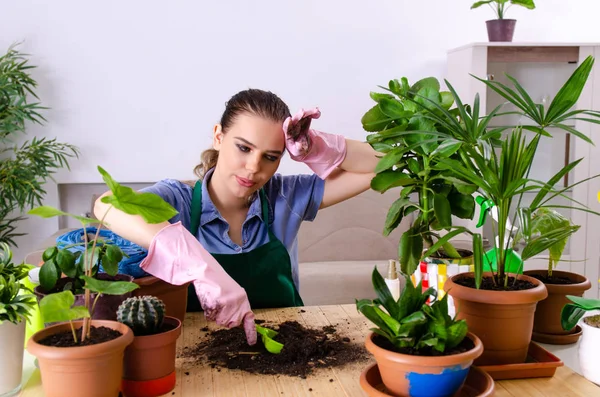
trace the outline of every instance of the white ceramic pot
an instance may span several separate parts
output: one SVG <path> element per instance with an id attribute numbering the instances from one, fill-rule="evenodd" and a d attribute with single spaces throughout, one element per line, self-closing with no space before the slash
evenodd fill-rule
<path id="1" fill-rule="evenodd" d="M 18 394 L 21 387 L 23 364 L 25 329 L 25 320 L 15 324 L 5 321 L 0 324 L 0 352 L 2 352 L 2 358 L 0 361 L 0 397 L 5 397 Z"/>
<path id="2" fill-rule="evenodd" d="M 579 323 L 583 330 L 579 348 L 579 361 L 583 376 L 590 381 L 600 385 L 600 328 L 593 327 L 587 324 L 583 320 Z"/>

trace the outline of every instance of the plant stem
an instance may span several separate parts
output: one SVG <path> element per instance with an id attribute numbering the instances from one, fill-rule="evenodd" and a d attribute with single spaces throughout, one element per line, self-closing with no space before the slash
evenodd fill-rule
<path id="1" fill-rule="evenodd" d="M 73 323 L 70 319 L 69 321 L 70 325 L 74 339 L 74 342 L 77 343 L 78 343 L 77 337 Z"/>
<path id="2" fill-rule="evenodd" d="M 91 313 L 92 311 L 92 314 L 95 310 L 95 308 L 99 298 L 100 298 L 101 294 L 99 293 L 97 293 L 97 296 L 96 296 L 92 305 Z"/>

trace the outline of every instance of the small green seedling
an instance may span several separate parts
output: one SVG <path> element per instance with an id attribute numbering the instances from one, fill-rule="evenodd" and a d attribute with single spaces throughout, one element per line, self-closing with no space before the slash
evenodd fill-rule
<path id="1" fill-rule="evenodd" d="M 572 303 L 568 303 L 562 308 L 561 315 L 561 324 L 564 330 L 568 331 L 573 329 L 586 312 L 596 310 L 600 310 L 600 300 L 580 297 L 576 296 L 568 295 L 566 296 Z"/>
<path id="2" fill-rule="evenodd" d="M 77 337 L 72 320 L 84 318 L 89 318 L 90 314 L 87 308 L 83 306 L 77 306 L 73 307 L 75 300 L 73 293 L 69 290 L 47 295 L 39 302 L 40 310 L 45 322 L 61 322 L 68 321 L 70 324 L 74 339 L 77 343 Z"/>
<path id="3" fill-rule="evenodd" d="M 258 333 L 259 333 L 267 351 L 273 354 L 279 354 L 284 346 L 284 345 L 272 339 L 279 333 L 275 331 L 267 328 L 259 326 L 261 325 L 256 324 L 256 329 Z"/>

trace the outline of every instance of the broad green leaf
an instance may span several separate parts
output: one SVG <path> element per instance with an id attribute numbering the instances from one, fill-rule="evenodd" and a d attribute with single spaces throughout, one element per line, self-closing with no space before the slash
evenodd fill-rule
<path id="1" fill-rule="evenodd" d="M 465 227 L 459 227 L 449 232 L 443 236 L 430 247 L 423 255 L 423 257 L 427 257 L 433 254 L 439 250 L 444 244 L 450 241 L 454 237 L 466 231 Z"/>
<path id="2" fill-rule="evenodd" d="M 409 205 L 413 205 L 409 199 L 403 198 L 399 198 L 391 205 L 388 211 L 386 218 L 383 234 L 384 236 L 388 236 L 400 223 L 402 220 L 405 207 Z"/>
<path id="3" fill-rule="evenodd" d="M 457 191 L 462 194 L 465 195 L 471 195 L 477 191 L 478 186 L 454 177 L 446 176 L 442 177 L 447 181 L 453 184 Z"/>
<path id="4" fill-rule="evenodd" d="M 496 0 L 485 0 L 481 1 L 478 1 L 474 3 L 471 7 L 471 9 L 475 9 L 483 5 L 485 5 L 491 3 Z"/>
<path id="5" fill-rule="evenodd" d="M 76 260 L 75 254 L 66 249 L 61 249 L 58 253 L 56 257 L 56 262 L 62 272 L 67 276 L 72 278 L 76 277 L 77 273 L 77 269 Z"/>
<path id="6" fill-rule="evenodd" d="M 475 211 L 475 200 L 471 194 L 462 194 L 455 192 L 451 192 L 447 197 L 449 202 L 452 214 L 462 219 L 472 219 L 474 215 Z"/>
<path id="7" fill-rule="evenodd" d="M 390 169 L 399 163 L 406 152 L 406 148 L 396 148 L 389 152 L 381 158 L 377 164 L 375 169 L 375 173 L 380 173 Z"/>
<path id="8" fill-rule="evenodd" d="M 413 115 L 413 112 L 409 112 L 405 110 L 401 102 L 396 99 L 392 99 L 384 98 L 378 103 L 382 113 L 390 118 L 394 119 L 409 118 Z"/>
<path id="9" fill-rule="evenodd" d="M 364 130 L 370 132 L 375 132 L 383 130 L 393 119 L 385 115 L 381 110 L 379 105 L 374 105 L 370 110 L 365 113 L 361 119 L 361 122 Z"/>
<path id="10" fill-rule="evenodd" d="M 357 303 L 357 310 L 361 313 L 381 330 L 390 335 L 394 335 L 392 331 L 383 319 L 379 316 L 375 310 L 375 306 L 369 305 L 364 304 L 359 306 Z"/>
<path id="11" fill-rule="evenodd" d="M 468 332 L 468 327 L 466 322 L 464 319 L 456 322 L 448 327 L 447 332 L 448 330 L 446 342 L 448 348 L 452 348 L 456 346 L 461 343 L 466 336 Z"/>
<path id="12" fill-rule="evenodd" d="M 384 171 L 376 175 L 371 181 L 371 188 L 382 193 L 386 191 L 391 188 L 401 186 L 405 186 L 414 184 L 414 180 L 404 174 L 400 171 L 387 170 L 389 171 Z"/>
<path id="13" fill-rule="evenodd" d="M 563 329 L 569 331 L 573 329 L 586 312 L 586 311 L 576 305 L 568 303 L 561 309 L 561 325 Z"/>
<path id="14" fill-rule="evenodd" d="M 383 311 L 378 307 L 373 305 L 373 309 L 377 315 L 381 318 L 392 332 L 395 335 L 397 335 L 400 329 L 400 323 L 395 319 L 391 316 Z"/>
<path id="15" fill-rule="evenodd" d="M 54 246 L 50 247 L 43 251 L 42 258 L 43 261 L 47 261 L 55 257 L 55 256 L 58 252 L 58 251 L 57 247 Z"/>
<path id="16" fill-rule="evenodd" d="M 40 300 L 39 306 L 44 322 L 64 322 L 83 318 L 90 317 L 89 311 L 86 307 L 80 306 L 72 307 L 75 302 L 75 297 L 71 291 L 63 291 L 61 292 L 49 294 Z"/>
<path id="17" fill-rule="evenodd" d="M 588 56 L 577 68 L 567 81 L 561 88 L 554 98 L 549 107 L 546 116 L 546 121 L 551 122 L 562 115 L 575 105 L 586 83 L 594 63 L 594 59 L 592 56 Z"/>
<path id="18" fill-rule="evenodd" d="M 432 156 L 450 157 L 459 150 L 462 145 L 461 142 L 454 139 L 449 139 L 444 141 L 432 152 Z"/>
<path id="19" fill-rule="evenodd" d="M 434 212 L 438 222 L 443 228 L 447 228 L 451 227 L 452 223 L 451 215 L 451 209 L 450 204 L 448 200 L 444 195 L 440 194 L 435 194 L 433 200 L 434 208 Z"/>
<path id="20" fill-rule="evenodd" d="M 138 284 L 132 282 L 120 281 L 114 281 L 100 280 L 86 276 L 81 277 L 85 282 L 85 288 L 97 293 L 111 295 L 122 295 L 132 291 L 140 287 Z"/>
<path id="21" fill-rule="evenodd" d="M 402 234 L 399 245 L 399 259 L 402 273 L 406 275 L 412 275 L 416 270 L 419 264 L 423 247 L 423 240 L 421 235 L 413 227 Z"/>
<path id="22" fill-rule="evenodd" d="M 44 290 L 48 292 L 52 290 L 55 286 L 60 274 L 59 275 L 60 271 L 52 258 L 44 263 L 41 267 L 39 275 L 40 284 Z"/>
<path id="23" fill-rule="evenodd" d="M 544 235 L 533 238 L 527 243 L 522 252 L 521 256 L 523 261 L 524 261 L 536 255 L 568 238 L 578 230 L 579 230 L 580 226 L 569 226 L 555 229 L 549 232 Z"/>
<path id="24" fill-rule="evenodd" d="M 434 77 L 427 77 L 415 82 L 410 88 L 410 92 L 417 93 L 424 89 L 429 89 L 439 93 L 440 88 L 440 84 L 438 80 Z"/>
<path id="25" fill-rule="evenodd" d="M 399 311 L 396 303 L 388 287 L 380 273 L 378 271 L 375 265 L 372 274 L 372 283 L 378 298 L 384 307 L 388 312 L 394 319 L 398 318 Z M 397 329 L 393 327 L 388 322 L 388 324 L 394 333 L 397 333 Z"/>
<path id="26" fill-rule="evenodd" d="M 179 213 L 171 205 L 166 202 L 159 196 L 153 193 L 147 192 L 136 192 L 132 189 L 121 185 L 118 189 L 118 195 L 104 196 L 101 200 L 105 203 L 113 205 L 116 208 L 130 215 L 140 215 L 146 222 L 155 224 L 167 221 Z"/>
<path id="27" fill-rule="evenodd" d="M 31 209 L 27 214 L 39 216 L 45 218 L 49 218 L 57 216 L 68 216 L 74 218 L 78 220 L 85 225 L 97 223 L 100 223 L 100 221 L 96 219 L 84 217 L 62 211 L 50 206 L 42 206 Z"/>
<path id="28" fill-rule="evenodd" d="M 370 96 L 374 101 L 378 103 L 383 99 L 394 99 L 394 96 L 393 96 L 389 94 L 372 92 L 371 91 Z"/>

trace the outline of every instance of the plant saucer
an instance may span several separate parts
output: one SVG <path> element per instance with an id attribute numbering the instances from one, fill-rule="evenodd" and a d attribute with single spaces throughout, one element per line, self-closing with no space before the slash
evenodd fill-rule
<path id="1" fill-rule="evenodd" d="M 573 333 L 565 334 L 550 334 L 535 332 L 535 330 L 532 334 L 532 340 L 536 342 L 555 345 L 562 345 L 573 344 L 577 342 L 582 334 L 582 329 L 578 324 L 575 328 Z"/>

